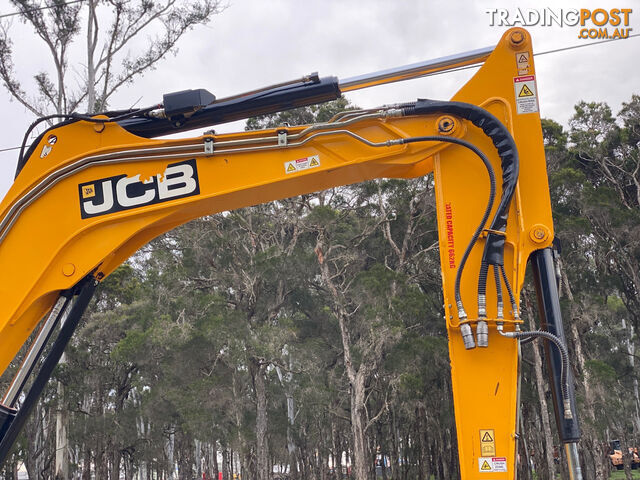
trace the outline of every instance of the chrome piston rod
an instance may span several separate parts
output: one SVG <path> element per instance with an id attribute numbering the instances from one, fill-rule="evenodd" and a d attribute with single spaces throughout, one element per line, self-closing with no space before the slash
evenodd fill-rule
<path id="1" fill-rule="evenodd" d="M 492 46 L 483 48 L 406 65 L 352 77 L 343 80 L 339 80 L 339 87 L 341 92 L 345 92 L 374 86 L 389 83 L 422 77 L 459 67 L 473 65 L 484 62 L 495 48 Z"/>
<path id="2" fill-rule="evenodd" d="M 575 441 L 570 443 L 564 443 L 565 451 L 567 458 L 567 463 L 569 475 L 570 480 L 583 480 L 582 472 L 578 454 L 577 444 Z"/>
<path id="3" fill-rule="evenodd" d="M 69 304 L 69 299 L 63 296 L 60 296 L 38 332 L 37 336 L 30 348 L 12 382 L 4 396 L 1 403 L 8 407 L 14 407 L 23 388 L 50 337 L 53 330 L 65 313 Z"/>

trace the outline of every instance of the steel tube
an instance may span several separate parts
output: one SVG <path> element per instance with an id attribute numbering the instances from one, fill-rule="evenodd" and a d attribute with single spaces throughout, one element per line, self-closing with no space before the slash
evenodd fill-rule
<path id="1" fill-rule="evenodd" d="M 13 408 L 24 386 L 43 350 L 52 332 L 59 320 L 64 315 L 68 302 L 68 298 L 60 296 L 42 326 L 35 340 L 31 346 L 12 382 L 2 400 L 2 404 Z"/>
<path id="2" fill-rule="evenodd" d="M 567 458 L 567 462 L 570 480 L 583 480 L 581 468 L 578 454 L 577 443 L 575 442 L 571 442 L 569 443 L 565 443 L 565 451 Z"/>
<path id="3" fill-rule="evenodd" d="M 341 92 L 345 92 L 398 81 L 421 77 L 463 66 L 476 64 L 485 61 L 495 48 L 492 46 L 452 55 L 401 66 L 348 78 L 343 80 L 339 80 L 338 84 Z"/>

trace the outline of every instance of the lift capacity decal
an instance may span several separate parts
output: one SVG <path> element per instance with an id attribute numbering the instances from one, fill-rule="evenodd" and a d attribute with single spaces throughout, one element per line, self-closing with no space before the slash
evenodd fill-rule
<path id="1" fill-rule="evenodd" d="M 517 110 L 517 114 L 521 114 L 538 112 L 537 96 L 535 84 L 535 76 L 533 75 L 514 77 L 514 87 Z"/>
<path id="2" fill-rule="evenodd" d="M 507 462 L 506 457 L 478 457 L 479 465 L 479 472 L 507 472 Z"/>
<path id="3" fill-rule="evenodd" d="M 284 162 L 285 171 L 287 174 L 321 166 L 320 165 L 320 160 L 319 155 L 312 156 L 306 157 L 291 161 Z"/>

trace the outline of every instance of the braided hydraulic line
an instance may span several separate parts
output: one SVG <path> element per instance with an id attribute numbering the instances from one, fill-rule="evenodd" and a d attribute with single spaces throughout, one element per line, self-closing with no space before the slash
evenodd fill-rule
<path id="1" fill-rule="evenodd" d="M 494 266 L 493 269 L 494 273 L 494 277 L 496 289 L 497 307 L 497 316 L 496 314 L 497 319 L 504 319 L 503 307 L 504 309 L 503 302 L 503 296 L 501 278 L 499 269 Z"/>
<path id="2" fill-rule="evenodd" d="M 492 141 L 501 159 L 502 179 L 502 195 L 494 217 L 491 222 L 482 256 L 478 281 L 478 312 L 479 320 L 477 325 L 478 341 L 478 346 L 484 347 L 488 346 L 488 328 L 486 320 L 486 279 L 489 265 L 496 267 L 504 265 L 504 258 L 505 234 L 509 206 L 517 184 L 519 169 L 519 160 L 516 145 L 509 131 L 494 115 L 482 108 L 475 105 L 461 102 L 439 101 L 419 99 L 416 103 L 403 105 L 402 109 L 405 115 L 444 114 L 452 114 L 468 120 L 483 131 Z M 459 281 L 464 266 L 461 262 L 456 279 L 455 294 L 459 317 L 462 322 L 467 318 L 462 303 L 459 288 Z M 461 330 L 466 349 L 475 347 L 469 325 L 463 323 Z M 475 244 L 478 238 L 474 236 L 468 247 L 469 251 Z M 508 282 L 505 275 L 505 281 L 509 290 Z M 513 309 L 516 316 L 518 311 Z"/>
<path id="3" fill-rule="evenodd" d="M 538 338 L 543 338 L 548 340 L 554 344 L 560 353 L 562 362 L 561 367 L 561 384 L 563 404 L 564 414 L 565 419 L 572 419 L 573 415 L 571 409 L 568 381 L 569 358 L 567 348 L 559 337 L 549 332 L 544 331 L 508 332 L 504 332 L 500 323 L 497 328 L 501 335 L 506 337 L 525 340 L 532 340 Z"/>
<path id="4" fill-rule="evenodd" d="M 415 137 L 403 139 L 401 143 L 411 143 L 423 141 L 438 141 L 460 145 L 472 150 L 483 162 L 488 173 L 490 184 L 490 190 L 487 204 L 481 220 L 478 226 L 466 248 L 461 258 L 455 281 L 455 298 L 458 308 L 458 315 L 461 320 L 468 318 L 464 310 L 461 298 L 460 289 L 461 278 L 466 262 L 471 251 L 483 230 L 488 218 L 495 199 L 496 189 L 496 179 L 494 170 L 487 157 L 479 148 L 469 142 L 454 137 L 438 136 L 425 136 L 423 137 Z"/>

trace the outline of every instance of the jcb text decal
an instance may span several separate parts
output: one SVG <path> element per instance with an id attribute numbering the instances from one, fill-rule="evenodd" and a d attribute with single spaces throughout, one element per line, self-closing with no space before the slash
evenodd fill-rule
<path id="1" fill-rule="evenodd" d="M 79 190 L 81 217 L 88 218 L 158 203 L 199 194 L 199 184 L 195 158 L 184 162 L 169 164 L 164 172 L 141 181 L 139 174 L 131 177 L 123 175 L 100 179 L 78 185 Z"/>

